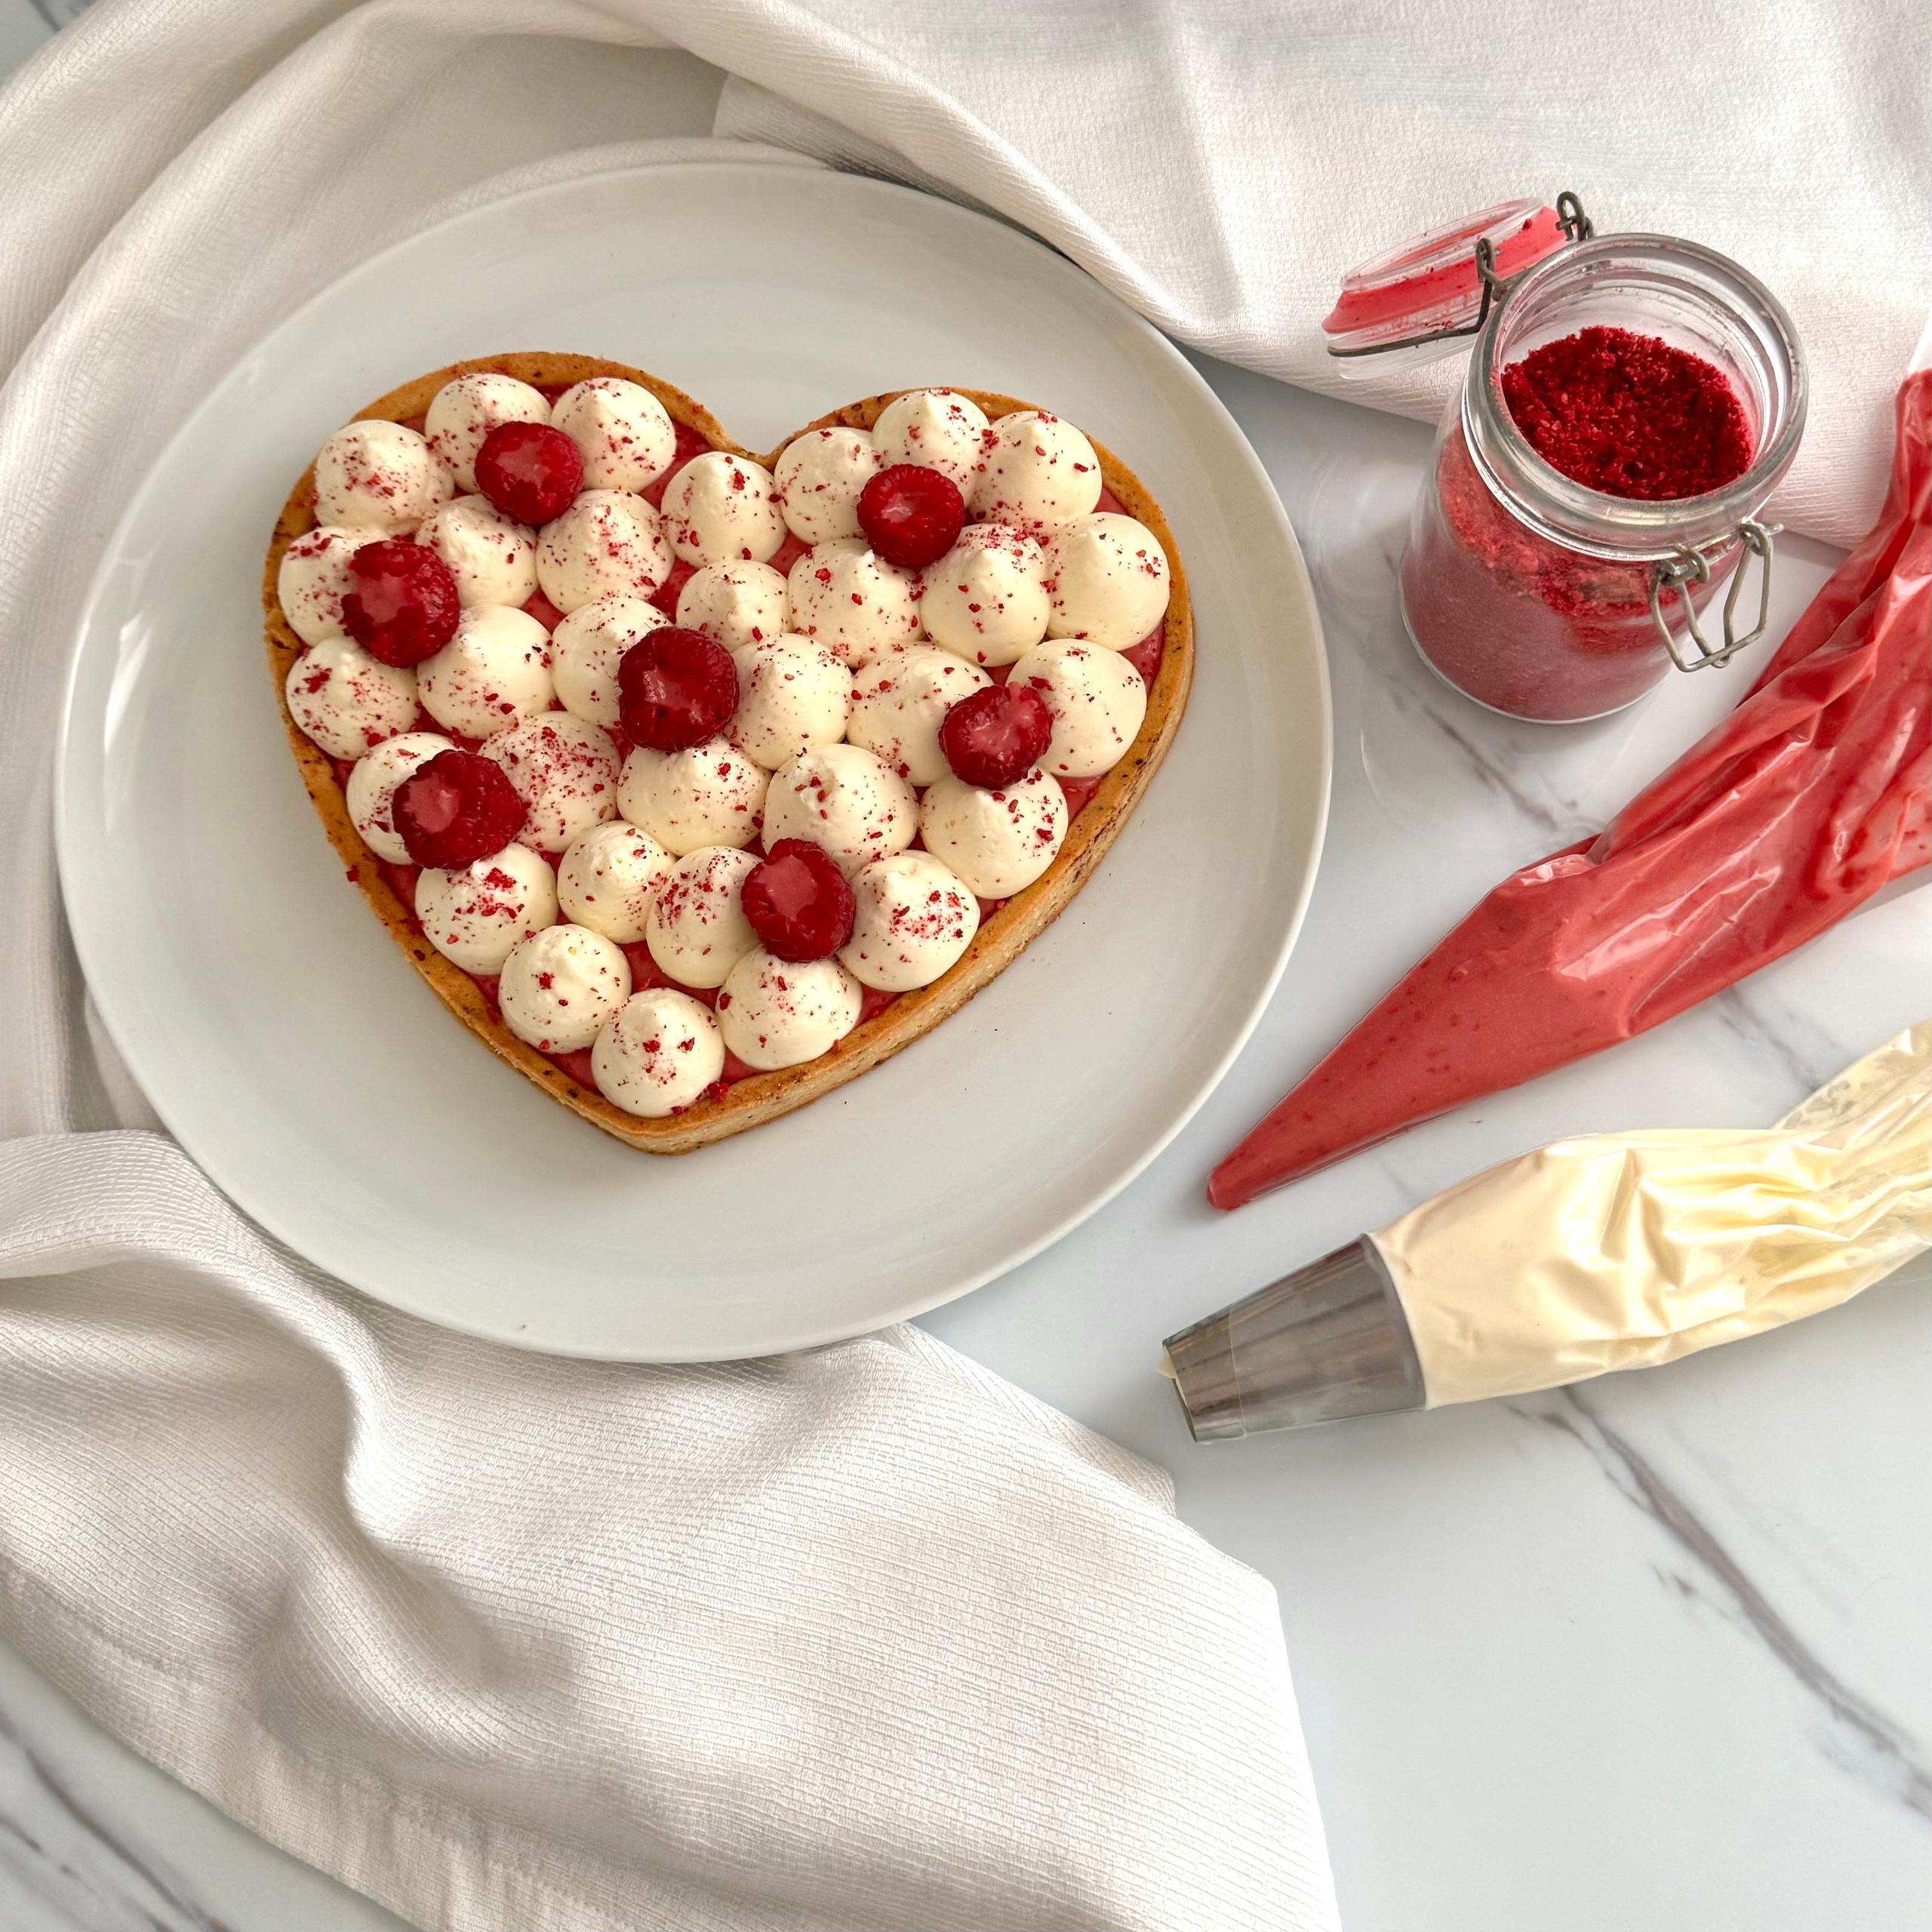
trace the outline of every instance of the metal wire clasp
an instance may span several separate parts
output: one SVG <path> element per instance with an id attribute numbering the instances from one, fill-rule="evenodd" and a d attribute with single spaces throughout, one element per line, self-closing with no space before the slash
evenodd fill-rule
<path id="1" fill-rule="evenodd" d="M 1672 558 L 1657 562 L 1652 571 L 1649 606 L 1656 630 L 1676 669 L 1687 672 L 1723 665 L 1762 636 L 1768 622 L 1774 537 L 1782 531 L 1782 525 L 1767 525 L 1748 518 L 1739 521 L 1731 534 L 1700 547 L 1684 546 Z M 1723 552 L 1734 540 L 1759 558 L 1759 606 L 1753 626 L 1741 637 L 1736 632 L 1736 616 L 1749 558 L 1740 559 L 1725 597 L 1722 609 L 1723 643 L 1715 647 L 1702 632 L 1690 593 L 1691 586 L 1709 582 L 1712 559 Z M 1665 614 L 1664 601 L 1673 591 L 1681 600 L 1688 644 L 1672 631 Z"/>

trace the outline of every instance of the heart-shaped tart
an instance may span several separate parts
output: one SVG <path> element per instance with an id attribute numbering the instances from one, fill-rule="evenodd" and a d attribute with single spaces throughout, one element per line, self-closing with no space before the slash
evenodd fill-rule
<path id="1" fill-rule="evenodd" d="M 269 657 L 303 780 L 349 876 L 443 1003 L 498 1056 L 586 1121 L 646 1152 L 681 1153 L 776 1118 L 864 1073 L 945 1020 L 1001 971 L 1077 893 L 1140 798 L 1178 728 L 1191 679 L 1194 640 L 1185 579 L 1166 520 L 1133 472 L 1066 422 L 1011 397 L 945 388 L 881 394 L 832 412 L 759 458 L 680 389 L 634 368 L 583 355 L 520 352 L 458 364 L 392 390 L 330 439 L 287 500 L 269 549 L 263 591 Z"/>

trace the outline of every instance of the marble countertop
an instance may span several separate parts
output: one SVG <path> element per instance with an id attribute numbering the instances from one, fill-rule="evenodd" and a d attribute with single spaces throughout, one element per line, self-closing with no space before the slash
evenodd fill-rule
<path id="1" fill-rule="evenodd" d="M 1205 1447 L 1192 1445 L 1154 1360 L 1161 1336 L 1493 1160 L 1567 1133 L 1629 1126 L 1768 1122 L 1846 1062 L 1932 1008 L 1932 891 L 1895 891 L 1801 952 L 1638 1041 L 1426 1128 L 1223 1219 L 1201 1193 L 1212 1161 L 1478 894 L 1510 869 L 1589 829 L 1734 702 L 1751 669 L 1677 678 L 1638 709 L 1591 728 L 1515 726 L 1460 700 L 1414 657 L 1397 618 L 1393 569 L 1429 440 L 1426 430 L 1202 362 L 1269 467 L 1306 549 L 1327 629 L 1335 687 L 1337 766 L 1329 841 L 1306 931 L 1254 1041 L 1193 1124 L 1127 1193 L 1046 1256 L 928 1320 L 928 1326 L 1001 1373 L 1174 1471 L 1186 1520 L 1273 1581 L 1279 1598 L 1349 1932 L 1932 1932 L 1932 1521 L 1924 1474 L 1932 1456 L 1932 1265 L 1908 1269 L 1841 1311 L 1775 1335 L 1574 1392 Z M 0 1647 L 0 1927 L 6 1932 L 371 1932 L 399 1922 L 253 1838 L 122 1749 Z M 1774 608 L 1781 631 L 1829 571 L 1832 553 L 1795 540 L 1780 545 Z"/>

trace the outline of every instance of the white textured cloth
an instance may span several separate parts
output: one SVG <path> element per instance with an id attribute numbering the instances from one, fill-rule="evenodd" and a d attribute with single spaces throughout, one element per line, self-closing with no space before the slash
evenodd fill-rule
<path id="1" fill-rule="evenodd" d="M 1327 383 L 1315 326 L 1342 266 L 1417 226 L 1507 194 L 1575 187 L 1602 223 L 1675 229 L 1734 252 L 1789 298 L 1814 357 L 1814 425 L 1784 512 L 1825 535 L 1863 527 L 1882 472 L 1884 393 L 1928 303 L 1927 25 L 1921 8 L 1783 5 L 1737 17 L 1721 0 L 1571 11 L 1554 35 L 1545 0 L 1493 0 L 1381 14 L 1344 0 L 1085 0 L 963 8 L 953 0 L 106 0 L 0 97 L 0 1612 L 21 1647 L 129 1741 L 252 1826 L 425 1925 L 475 1932 L 725 1928 L 1325 1932 L 1334 1908 L 1270 1592 L 1174 1522 L 1155 1475 L 911 1331 L 781 1363 L 667 1372 L 536 1360 L 372 1309 L 261 1239 L 158 1134 L 94 1034 L 60 922 L 49 834 L 53 727 L 66 648 L 100 543 L 163 441 L 242 350 L 306 295 L 451 202 L 609 160 L 648 136 L 705 137 L 664 78 L 678 45 L 731 72 L 718 128 L 941 186 L 1032 226 L 1182 337 L 1294 380 Z M 1442 376 L 1378 382 L 1370 398 L 1428 414 Z"/>
<path id="2" fill-rule="evenodd" d="M 1180 339 L 1288 381 L 1433 420 L 1461 374 L 1461 358 L 1405 374 L 1344 382 L 1318 331 L 1345 269 L 1441 221 L 1518 195 L 1577 192 L 1601 232 L 1631 229 L 1685 236 L 1734 256 L 1786 302 L 1809 358 L 1813 393 L 1805 443 L 1774 509 L 1794 529 L 1846 545 L 1864 534 L 1882 500 L 1892 448 L 1892 392 L 1932 303 L 1932 13 L 1922 0 L 1613 1 L 1559 8 L 1548 0 L 1440 0 L 1394 9 L 1348 0 L 1072 0 L 978 7 L 941 0 L 810 0 L 817 28 L 745 45 L 740 6 L 713 6 L 703 27 L 666 29 L 731 69 L 718 128 L 977 200 L 1040 234 Z"/>
<path id="3" fill-rule="evenodd" d="M 706 1369 L 652 1370 L 532 1358 L 373 1309 L 270 1246 L 238 1219 L 169 1142 L 147 1133 L 17 1141 L 0 1153 L 0 1622 L 28 1655 L 134 1746 L 278 1842 L 424 1925 L 462 1932 L 1045 1932 L 1329 1930 L 1333 1910 L 1271 1589 L 1174 1521 L 1163 1478 L 913 1330 L 792 1358 Z"/>

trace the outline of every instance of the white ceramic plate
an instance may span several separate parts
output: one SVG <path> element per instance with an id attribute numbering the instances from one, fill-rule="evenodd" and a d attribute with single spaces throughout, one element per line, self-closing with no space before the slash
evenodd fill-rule
<path id="1" fill-rule="evenodd" d="M 1121 1188 L 1173 1136 L 1220 1078 L 1276 983 L 1311 887 L 1325 816 L 1330 755 L 1327 681 L 1315 604 L 1294 539 L 1266 475 L 1234 422 L 1173 346 L 1063 258 L 993 220 L 895 186 L 806 168 L 724 164 L 629 170 L 540 189 L 461 216 L 361 266 L 287 321 L 220 386 L 162 455 L 109 546 L 79 639 L 66 723 L 58 820 L 63 881 L 83 966 L 111 1032 L 168 1125 L 234 1201 L 297 1250 L 376 1297 L 452 1327 L 553 1352 L 667 1361 L 774 1353 L 866 1331 L 964 1294 L 1048 1245 Z M 749 446 L 762 448 L 828 408 L 886 388 L 948 382 L 1034 398 L 1109 442 L 1159 498 L 1175 530 L 1196 600 L 1198 672 L 1176 746 L 1094 878 L 1057 923 L 968 1008 L 884 1066 L 786 1119 L 680 1159 L 635 1153 L 555 1107 L 450 1019 L 344 880 L 288 757 L 259 633 L 260 558 L 288 484 L 352 411 L 401 381 L 460 358 L 515 349 L 580 351 L 632 362 L 685 387 Z"/>

